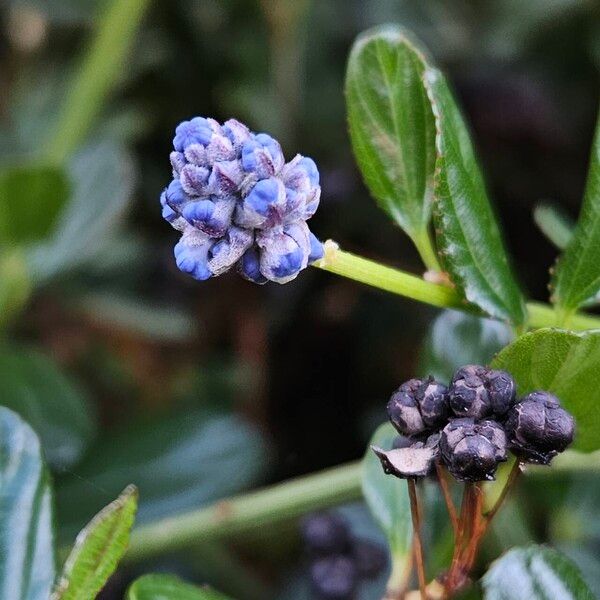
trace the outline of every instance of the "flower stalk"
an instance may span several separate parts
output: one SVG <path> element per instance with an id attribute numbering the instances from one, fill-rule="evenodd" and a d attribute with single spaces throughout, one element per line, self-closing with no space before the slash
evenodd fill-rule
<path id="1" fill-rule="evenodd" d="M 329 240 L 324 243 L 324 257 L 312 264 L 316 267 L 379 289 L 440 308 L 447 308 L 477 313 L 475 309 L 467 304 L 452 287 L 426 281 L 420 277 L 341 250 L 336 242 Z M 555 309 L 547 304 L 535 302 L 527 302 L 529 328 L 535 329 L 545 327 L 560 326 Z M 575 312 L 569 318 L 566 324 L 570 328 L 576 330 L 600 329 L 600 318 Z"/>

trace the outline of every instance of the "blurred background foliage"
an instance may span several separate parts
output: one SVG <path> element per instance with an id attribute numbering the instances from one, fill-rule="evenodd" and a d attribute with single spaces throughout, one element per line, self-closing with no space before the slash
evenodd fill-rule
<path id="1" fill-rule="evenodd" d="M 66 540 L 130 481 L 140 486 L 140 522 L 157 519 L 266 482 L 272 482 L 359 457 L 372 431 L 384 418 L 383 406 L 391 389 L 416 372 L 444 373 L 467 356 L 486 362 L 509 338 L 503 327 L 446 312 L 433 323 L 436 311 L 309 270 L 290 285 L 256 287 L 231 274 L 199 285 L 176 270 L 172 256 L 175 233 L 161 220 L 158 196 L 169 178 L 168 154 L 175 124 L 191 116 L 235 117 L 280 139 L 288 156 L 298 151 L 316 158 L 322 172 L 323 200 L 313 225 L 318 236 L 335 238 L 346 248 L 414 272 L 423 270 L 410 242 L 376 207 L 361 183 L 350 152 L 342 90 L 347 53 L 355 35 L 370 25 L 393 20 L 416 32 L 449 75 L 465 108 L 520 280 L 532 298 L 544 299 L 548 271 L 558 251 L 534 225 L 534 207 L 542 230 L 546 206 L 559 205 L 564 222 L 576 216 L 583 188 L 598 98 L 600 59 L 600 4 L 594 0 L 180 0 L 150 2 L 134 39 L 104 93 L 93 92 L 110 75 L 92 65 L 81 96 L 95 101 L 69 105 L 82 56 L 110 3 L 106 0 L 5 0 L 0 7 L 0 241 L 0 323 L 5 334 L 0 352 L 2 403 L 20 412 L 39 433 L 57 486 L 58 538 Z M 294 524 L 286 530 L 231 541 L 222 547 L 203 547 L 147 565 L 124 566 L 102 595 L 117 599 L 131 577 L 154 567 L 176 571 L 193 580 L 207 580 L 243 598 L 307 597 Z M 554 541 L 576 560 L 599 591 L 600 493 L 597 478 L 562 474 L 529 479 L 488 542 L 488 559 L 510 544 L 530 539 Z M 82 125 L 73 149 L 58 129 L 65 114 L 68 122 Z M 366 524 L 365 511 L 353 507 L 351 521 Z"/>

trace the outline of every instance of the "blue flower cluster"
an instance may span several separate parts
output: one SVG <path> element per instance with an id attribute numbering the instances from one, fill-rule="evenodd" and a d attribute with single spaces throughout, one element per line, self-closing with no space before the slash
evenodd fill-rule
<path id="1" fill-rule="evenodd" d="M 176 129 L 170 161 L 173 168 L 173 179 L 161 196 L 162 216 L 183 235 L 174 250 L 177 265 L 180 270 L 201 281 L 222 274 L 235 266 L 245 278 L 261 284 L 269 280 L 283 284 L 295 278 L 307 265 L 323 256 L 322 244 L 310 231 L 306 222 L 316 211 L 320 198 L 319 173 L 313 159 L 297 155 L 286 164 L 279 142 L 264 133 L 255 134 L 237 120 L 231 119 L 221 125 L 213 119 L 197 117 L 179 124 Z"/>

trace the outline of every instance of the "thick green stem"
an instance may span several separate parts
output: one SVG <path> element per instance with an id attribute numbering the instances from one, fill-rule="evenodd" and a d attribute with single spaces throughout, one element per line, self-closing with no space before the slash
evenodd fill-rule
<path id="1" fill-rule="evenodd" d="M 161 521 L 134 529 L 126 559 L 132 561 L 139 560 L 199 543 L 205 543 L 215 539 L 272 526 L 280 522 L 297 517 L 307 512 L 333 506 L 361 498 L 361 464 L 357 462 L 299 478 L 238 497 L 220 501 L 210 506 L 189 513 L 167 518 Z"/>
<path id="2" fill-rule="evenodd" d="M 314 263 L 316 267 L 383 290 L 438 307 L 472 311 L 468 304 L 451 287 L 426 281 L 421 278 L 406 272 L 392 268 L 347 252 L 340 250 L 335 242 L 330 240 L 325 243 L 325 257 Z M 527 324 L 533 329 L 558 325 L 556 312 L 554 308 L 543 303 L 529 302 L 527 306 L 529 319 Z M 575 313 L 568 319 L 568 324 L 571 329 L 584 330 L 600 328 L 600 318 L 588 315 Z"/>
<path id="3" fill-rule="evenodd" d="M 436 253 L 431 235 L 428 229 L 426 229 L 418 236 L 412 238 L 413 242 L 419 253 L 421 258 L 428 270 L 441 272 L 442 270 Z"/>
<path id="4" fill-rule="evenodd" d="M 78 147 L 92 126 L 113 86 L 127 68 L 129 52 L 142 17 L 150 0 L 111 0 L 99 20 L 97 31 L 68 89 L 67 94 L 58 117 L 55 132 L 44 149 L 44 153 L 53 163 L 61 163 Z"/>

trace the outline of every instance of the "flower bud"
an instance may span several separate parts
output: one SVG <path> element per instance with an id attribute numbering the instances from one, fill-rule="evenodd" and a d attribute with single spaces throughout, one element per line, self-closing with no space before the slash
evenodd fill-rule
<path id="1" fill-rule="evenodd" d="M 211 239 L 197 231 L 195 235 L 184 235 L 174 248 L 174 253 L 177 266 L 181 271 L 190 275 L 195 279 L 202 281 L 210 278 L 212 274 L 208 266 L 208 253 L 212 244 Z"/>
<path id="2" fill-rule="evenodd" d="M 506 422 L 506 430 L 510 449 L 523 461 L 541 464 L 549 464 L 553 457 L 567 448 L 573 440 L 575 431 L 575 424 L 572 416 L 560 406 L 558 398 L 547 392 L 537 391 L 529 394 L 509 410 Z"/>
<path id="3" fill-rule="evenodd" d="M 459 417 L 471 417 L 477 419 L 482 418 L 491 413 L 491 403 L 486 385 L 487 374 L 487 370 L 483 367 L 476 365 L 468 365 L 459 369 L 453 376 L 449 389 L 449 401 L 452 411 Z"/>
<path id="4" fill-rule="evenodd" d="M 173 145 L 176 151 L 183 152 L 190 144 L 197 143 L 204 145 L 209 143 L 213 134 L 213 129 L 208 119 L 200 117 L 196 117 L 188 121 L 184 121 L 175 129 L 175 136 L 173 140 Z"/>

